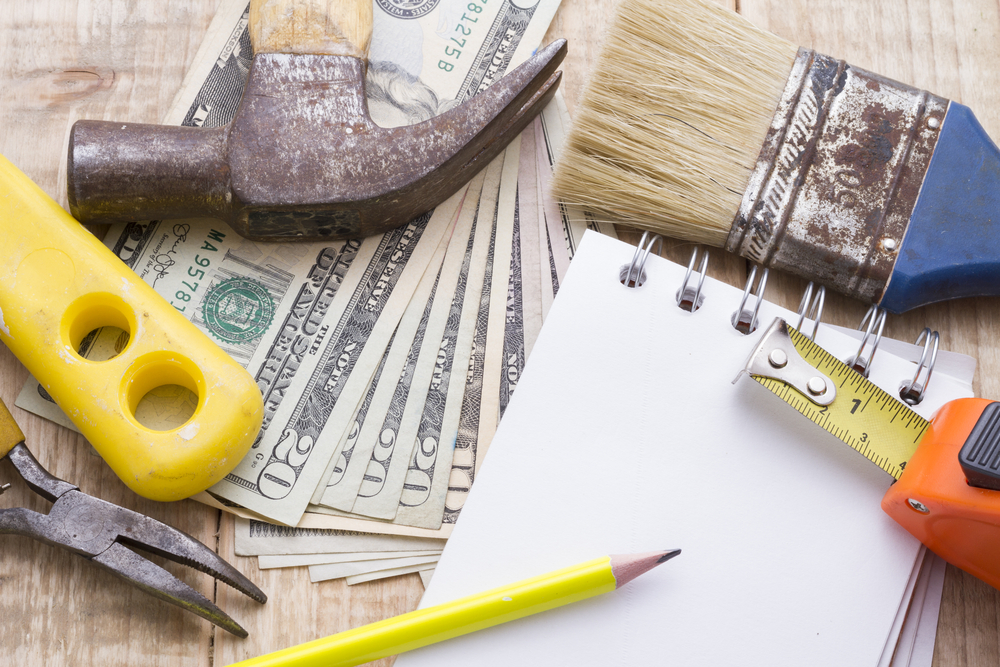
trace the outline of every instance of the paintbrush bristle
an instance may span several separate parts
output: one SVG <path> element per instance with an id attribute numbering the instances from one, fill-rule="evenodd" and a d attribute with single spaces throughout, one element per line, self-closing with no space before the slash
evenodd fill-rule
<path id="1" fill-rule="evenodd" d="M 628 224 L 670 236 L 720 246 L 725 243 L 796 55 L 797 47 L 757 28 L 734 12 L 696 0 L 624 0 L 578 108 L 554 177 L 553 192 L 563 201 L 591 211 L 597 219 Z"/>

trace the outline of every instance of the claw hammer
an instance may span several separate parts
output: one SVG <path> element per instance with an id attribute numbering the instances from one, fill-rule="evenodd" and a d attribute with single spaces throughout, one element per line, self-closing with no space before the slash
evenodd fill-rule
<path id="1" fill-rule="evenodd" d="M 84 223 L 199 217 L 224 219 L 242 236 L 261 241 L 355 238 L 384 232 L 429 211 L 466 183 L 537 115 L 556 91 L 562 73 L 554 71 L 566 52 L 566 40 L 557 40 L 493 85 L 445 113 L 413 126 L 382 128 L 369 115 L 365 93 L 365 76 L 372 25 L 372 0 L 250 0 L 250 32 L 255 54 L 241 103 L 231 124 L 218 128 L 173 127 L 115 122 L 78 121 L 71 131 L 68 162 L 68 197 L 72 215 Z"/>

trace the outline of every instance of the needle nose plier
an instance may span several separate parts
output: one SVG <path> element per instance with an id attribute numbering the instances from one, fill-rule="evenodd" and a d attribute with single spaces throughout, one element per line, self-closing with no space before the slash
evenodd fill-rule
<path id="1" fill-rule="evenodd" d="M 139 548 L 206 573 L 261 603 L 266 602 L 266 595 L 236 569 L 196 539 L 157 520 L 83 493 L 74 485 L 53 476 L 41 466 L 25 445 L 23 434 L 5 405 L 0 400 L 0 457 L 7 456 L 32 490 L 54 503 L 47 515 L 24 508 L 0 508 L 0 533 L 20 534 L 75 552 L 153 596 L 189 610 L 237 636 L 246 637 L 247 632 L 212 602 L 165 570 L 125 546 Z M 11 485 L 0 486 L 0 494 Z"/>

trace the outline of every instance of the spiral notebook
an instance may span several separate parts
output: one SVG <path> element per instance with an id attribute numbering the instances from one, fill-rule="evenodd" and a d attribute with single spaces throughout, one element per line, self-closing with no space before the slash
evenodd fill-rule
<path id="1" fill-rule="evenodd" d="M 399 656 L 397 667 L 456 665 L 679 665 L 854 666 L 889 664 L 899 642 L 910 641 L 900 624 L 918 582 L 924 548 L 880 510 L 880 501 L 892 478 L 748 378 L 731 384 L 765 327 L 778 315 L 795 322 L 795 314 L 764 301 L 757 334 L 742 335 L 729 324 L 743 291 L 708 278 L 701 289 L 702 306 L 693 313 L 678 308 L 674 300 L 686 268 L 650 255 L 641 287 L 632 289 L 619 282 L 620 268 L 631 261 L 635 247 L 588 232 L 570 266 L 469 499 L 420 605 L 430 606 L 602 555 L 682 548 L 682 555 L 616 592 Z M 966 356 L 942 354 L 918 412 L 927 418 L 947 400 L 970 395 L 973 365 Z M 871 380 L 893 393 L 913 374 L 916 364 L 887 351 L 887 339 L 872 364 Z M 815 341 L 844 359 L 857 352 L 857 339 L 824 324 Z"/>

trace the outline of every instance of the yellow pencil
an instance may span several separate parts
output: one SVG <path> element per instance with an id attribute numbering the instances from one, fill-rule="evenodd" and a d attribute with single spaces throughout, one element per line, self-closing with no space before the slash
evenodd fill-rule
<path id="1" fill-rule="evenodd" d="M 607 556 L 543 575 L 432 607 L 415 611 L 324 638 L 237 663 L 231 667 L 346 667 L 363 664 L 387 656 L 411 650 L 612 591 L 680 553 L 680 549 L 639 554 Z"/>

